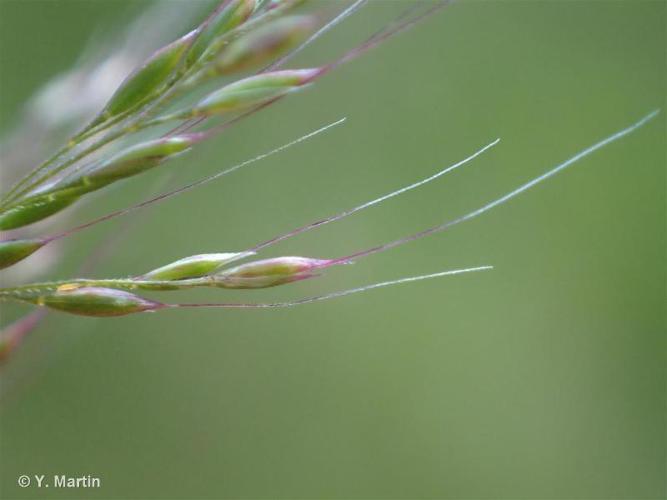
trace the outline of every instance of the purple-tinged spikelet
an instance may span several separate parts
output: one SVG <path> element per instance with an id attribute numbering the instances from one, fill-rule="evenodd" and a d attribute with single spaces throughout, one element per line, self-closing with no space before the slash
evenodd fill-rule
<path id="1" fill-rule="evenodd" d="M 316 27 L 316 20 L 313 16 L 301 15 L 279 18 L 241 37 L 230 44 L 223 52 L 215 63 L 215 71 L 219 74 L 227 74 L 253 68 L 272 60 L 278 56 L 301 42 Z"/>
<path id="2" fill-rule="evenodd" d="M 289 256 L 266 259 L 241 265 L 215 275 L 215 280 L 218 286 L 226 288 L 266 288 L 311 278 L 316 276 L 313 271 L 331 266 L 339 262 L 327 259 L 316 259 L 304 257 Z"/>
<path id="3" fill-rule="evenodd" d="M 193 110 L 187 113 L 193 116 L 204 116 L 241 111 L 269 102 L 297 90 L 313 80 L 322 70 L 318 68 L 276 71 L 257 75 L 243 79 L 225 86 L 210 94 L 195 105 Z"/>

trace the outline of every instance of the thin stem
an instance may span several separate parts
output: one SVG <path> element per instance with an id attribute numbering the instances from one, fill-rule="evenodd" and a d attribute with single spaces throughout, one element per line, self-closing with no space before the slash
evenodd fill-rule
<path id="1" fill-rule="evenodd" d="M 367 39 L 364 43 L 350 51 L 338 60 L 331 64 L 327 71 L 329 71 L 356 58 L 374 48 L 389 39 L 409 29 L 449 5 L 454 0 L 441 0 L 434 5 L 412 19 L 403 20 L 414 10 L 413 6 L 396 20 L 400 22 L 392 28 L 384 28 Z"/>
<path id="2" fill-rule="evenodd" d="M 76 146 L 76 143 L 71 142 L 76 138 L 72 138 L 54 154 L 42 163 L 31 172 L 17 181 L 11 189 L 0 198 L 0 209 L 7 207 L 14 201 L 21 196 L 26 185 L 43 169 L 68 152 Z"/>
<path id="3" fill-rule="evenodd" d="M 213 280 L 209 275 L 205 277 L 172 281 L 149 280 L 129 278 L 117 279 L 83 279 L 61 280 L 2 288 L 0 290 L 0 301 L 12 300 L 17 301 L 33 300 L 57 291 L 63 291 L 86 287 L 100 287 L 131 291 L 135 290 L 154 291 L 168 291 L 215 285 Z"/>

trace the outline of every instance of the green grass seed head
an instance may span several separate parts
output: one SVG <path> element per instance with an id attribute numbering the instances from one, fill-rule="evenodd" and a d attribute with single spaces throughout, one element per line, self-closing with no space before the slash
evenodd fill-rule
<path id="1" fill-rule="evenodd" d="M 68 178 L 40 192 L 18 201 L 0 213 L 0 230 L 15 229 L 44 219 L 66 208 L 85 194 L 95 191 L 115 182 L 144 172 L 158 165 L 164 161 L 188 150 L 197 140 L 197 135 L 191 134 L 158 139 L 145 142 L 127 148 L 92 169 Z"/>
<path id="2" fill-rule="evenodd" d="M 128 76 L 112 96 L 100 115 L 90 126 L 94 126 L 115 116 L 133 109 L 145 102 L 167 83 L 171 74 L 177 67 L 186 50 L 192 42 L 197 32 L 193 31 L 157 51 L 140 67 Z"/>
<path id="3" fill-rule="evenodd" d="M 44 219 L 66 208 L 80 198 L 81 192 L 79 188 L 70 188 L 60 190 L 56 192 L 47 192 L 27 197 L 14 203 L 0 212 L 0 230 L 7 230 L 19 228 Z"/>
<path id="4" fill-rule="evenodd" d="M 34 303 L 68 313 L 86 316 L 100 317 L 121 316 L 140 312 L 153 311 L 163 308 L 164 304 L 146 299 L 127 291 L 97 287 L 78 287 L 74 285 L 61 285 L 55 292 L 32 299 Z"/>
<path id="5" fill-rule="evenodd" d="M 246 78 L 225 86 L 209 95 L 196 104 L 190 114 L 197 116 L 206 116 L 241 111 L 264 104 L 298 90 L 311 81 L 319 73 L 321 69 L 302 69 L 298 70 L 284 70 L 261 74 Z"/>
<path id="6" fill-rule="evenodd" d="M 213 64 L 216 72 L 220 74 L 227 74 L 248 70 L 269 62 L 303 41 L 316 27 L 316 17 L 307 15 L 298 15 L 279 18 L 260 27 L 242 36 L 230 43 Z"/>
<path id="7" fill-rule="evenodd" d="M 324 259 L 316 259 L 304 257 L 287 256 L 267 259 L 243 264 L 217 274 L 215 280 L 218 286 L 225 288 L 267 288 L 310 278 L 316 276 L 313 271 L 327 267 L 332 262 Z"/>
<path id="8" fill-rule="evenodd" d="M 44 246 L 47 242 L 42 239 L 15 239 L 13 240 L 0 241 L 0 269 L 3 269 L 12 265 L 24 259 Z"/>
<path id="9" fill-rule="evenodd" d="M 217 38 L 224 35 L 246 21 L 254 11 L 256 6 L 256 0 L 231 0 L 221 9 L 210 18 L 208 22 L 198 34 L 186 56 L 186 66 L 189 67 L 199 60 L 210 46 L 212 41 Z"/>
<path id="10" fill-rule="evenodd" d="M 196 278 L 209 275 L 215 272 L 228 263 L 232 262 L 253 254 L 253 252 L 240 252 L 236 253 L 224 253 L 204 254 L 189 256 L 151 271 L 140 278 L 143 280 L 151 280 L 164 281 L 179 280 L 191 278 Z"/>
<path id="11" fill-rule="evenodd" d="M 120 152 L 75 181 L 89 185 L 91 190 L 100 188 L 118 180 L 130 177 L 144 172 L 158 165 L 164 161 L 188 150 L 196 141 L 195 136 L 183 135 L 156 139 L 140 143 Z"/>

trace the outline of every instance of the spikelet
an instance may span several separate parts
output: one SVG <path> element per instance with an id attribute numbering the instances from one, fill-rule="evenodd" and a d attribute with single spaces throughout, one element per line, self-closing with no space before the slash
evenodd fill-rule
<path id="1" fill-rule="evenodd" d="M 98 189 L 116 181 L 142 173 L 177 155 L 186 151 L 196 142 L 195 136 L 182 135 L 152 140 L 137 144 L 122 151 L 85 173 L 77 176 L 65 183 L 64 187 L 79 187 L 87 192 Z"/>
<path id="2" fill-rule="evenodd" d="M 130 147 L 84 173 L 78 173 L 45 190 L 14 203 L 0 213 L 0 229 L 4 230 L 18 228 L 46 218 L 68 207 L 85 194 L 98 190 L 112 183 L 144 172 L 175 156 L 188 150 L 196 141 L 196 135 L 182 135 L 148 141 Z"/>
<path id="3" fill-rule="evenodd" d="M 78 199 L 81 193 L 79 189 L 76 188 L 72 189 L 64 189 L 54 192 L 38 194 L 21 200 L 11 205 L 0 212 L 0 230 L 7 230 L 22 227 L 37 221 L 42 220 L 68 207 Z"/>
<path id="4" fill-rule="evenodd" d="M 226 253 L 204 254 L 189 256 L 151 271 L 141 277 L 142 280 L 168 281 L 202 277 L 212 274 L 227 264 L 232 262 L 254 254 L 254 252 L 240 252 L 236 253 Z"/>
<path id="5" fill-rule="evenodd" d="M 149 57 L 143 65 L 126 78 L 110 99 L 100 115 L 93 121 L 89 127 L 94 126 L 137 107 L 151 98 L 167 83 L 171 74 L 175 71 L 185 52 L 195 38 L 196 31 L 194 30 L 184 36 L 159 50 Z"/>
<path id="6" fill-rule="evenodd" d="M 317 25 L 315 17 L 306 15 L 279 18 L 250 32 L 234 41 L 227 47 L 213 63 L 214 71 L 223 75 L 255 68 L 276 58 L 305 39 L 314 29 Z"/>
<path id="7" fill-rule="evenodd" d="M 334 262 L 330 260 L 288 256 L 261 260 L 240 265 L 231 269 L 223 271 L 215 276 L 215 281 L 218 286 L 225 288 L 267 288 L 315 277 L 313 271 L 330 266 Z"/>
<path id="8" fill-rule="evenodd" d="M 187 67 L 191 66 L 198 61 L 211 45 L 213 40 L 226 34 L 247 20 L 256 8 L 256 0 L 231 0 L 218 12 L 214 15 L 204 27 L 197 35 L 185 58 Z"/>
<path id="9" fill-rule="evenodd" d="M 54 292 L 34 298 L 31 302 L 53 309 L 77 315 L 99 317 L 121 316 L 140 312 L 153 311 L 163 308 L 164 304 L 146 299 L 127 291 L 98 287 L 80 287 L 63 285 Z"/>
<path id="10" fill-rule="evenodd" d="M 44 246 L 48 242 L 42 239 L 15 239 L 13 240 L 0 241 L 0 269 L 3 269 L 12 265 L 24 259 Z"/>
<path id="11" fill-rule="evenodd" d="M 268 102 L 298 90 L 311 81 L 319 73 L 321 69 L 301 69 L 299 70 L 285 70 L 266 73 L 246 78 L 225 86 L 207 96 L 194 106 L 192 110 L 185 113 L 194 116 L 205 116 L 242 111 Z"/>

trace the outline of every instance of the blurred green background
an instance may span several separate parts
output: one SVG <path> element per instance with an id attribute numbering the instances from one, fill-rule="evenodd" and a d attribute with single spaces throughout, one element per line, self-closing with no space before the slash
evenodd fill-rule
<path id="1" fill-rule="evenodd" d="M 299 308 L 261 311 L 187 310 L 100 320 L 52 314 L 3 369 L 0 458 L 2 498 L 341 498 L 480 498 L 664 499 L 666 486 L 665 112 L 653 123 L 499 209 L 452 230 L 333 271 L 321 279 L 261 292 L 202 291 L 160 297 L 177 301 L 281 300 L 442 269 L 493 264 L 493 271 L 400 286 Z M 238 250 L 296 226 L 408 184 L 462 158 L 498 136 L 503 143 L 464 170 L 372 210 L 281 244 L 265 255 L 338 256 L 405 235 L 480 206 L 665 103 L 666 4 L 661 1 L 501 2 L 458 2 L 414 30 L 337 71 L 306 92 L 285 100 L 160 171 L 101 196 L 73 216 L 80 221 L 143 198 L 167 170 L 174 185 L 233 164 L 346 115 L 347 124 L 239 173 L 144 212 L 129 230 L 118 220 L 72 238 L 48 277 L 69 278 L 92 250 L 112 234 L 113 246 L 91 275 L 108 277 L 135 274 L 189 254 Z M 21 114 L 21 106 L 43 82 L 74 63 L 91 38 L 124 27 L 147 3 L 128 1 L 0 1 L 1 128 L 6 134 Z M 376 1 L 303 53 L 293 65 L 322 63 L 362 40 L 410 4 Z M 99 475 L 103 486 L 96 490 L 20 489 L 15 482 L 20 474 Z M 3 305 L 3 324 L 28 309 Z M 194 2 L 172 2 L 174 9 L 202 8 Z"/>

